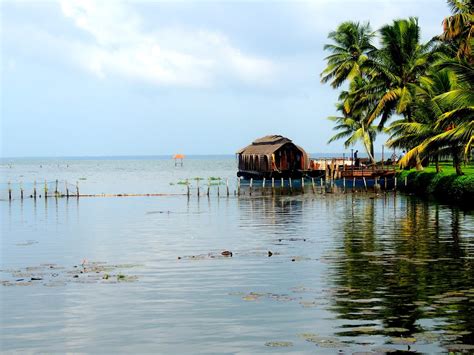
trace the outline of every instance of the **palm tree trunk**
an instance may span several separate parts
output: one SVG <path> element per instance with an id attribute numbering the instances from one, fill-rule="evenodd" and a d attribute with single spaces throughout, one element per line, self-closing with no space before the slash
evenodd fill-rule
<path id="1" fill-rule="evenodd" d="M 416 158 L 416 166 L 415 166 L 417 171 L 422 171 L 424 169 L 422 163 L 422 162 L 418 154 L 417 153 L 415 160 Z"/>
<path id="2" fill-rule="evenodd" d="M 375 163 L 375 160 L 373 154 L 373 147 L 369 146 L 368 145 L 364 140 L 364 147 L 371 162 L 371 163 Z"/>
<path id="3" fill-rule="evenodd" d="M 435 154 L 434 159 L 435 161 L 436 173 L 439 173 L 440 171 L 439 159 L 439 155 L 437 154 Z"/>
<path id="4" fill-rule="evenodd" d="M 453 165 L 455 168 L 457 176 L 458 175 L 464 175 L 464 173 L 462 171 L 461 164 L 461 160 L 459 154 L 459 149 L 457 148 L 453 148 L 452 152 L 453 156 Z"/>

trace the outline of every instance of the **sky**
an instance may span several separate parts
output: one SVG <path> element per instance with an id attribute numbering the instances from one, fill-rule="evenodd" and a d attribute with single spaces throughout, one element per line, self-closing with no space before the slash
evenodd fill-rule
<path id="1" fill-rule="evenodd" d="M 326 144 L 334 132 L 327 117 L 334 115 L 338 91 L 320 82 L 320 74 L 325 66 L 327 35 L 343 21 L 369 21 L 374 30 L 399 18 L 418 16 L 424 42 L 440 33 L 442 19 L 450 13 L 445 0 L 392 1 L 388 0 L 241 1 L 104 1 L 99 0 L 15 1 L 1 0 L 0 36 L 1 45 L 0 66 L 0 156 L 5 157 L 72 156 L 162 155 L 177 153 L 190 154 L 231 154 L 260 136 L 275 134 L 286 136 L 310 152 L 344 152 L 342 141 Z M 380 151 L 384 140 L 383 136 L 376 141 L 376 150 Z"/>

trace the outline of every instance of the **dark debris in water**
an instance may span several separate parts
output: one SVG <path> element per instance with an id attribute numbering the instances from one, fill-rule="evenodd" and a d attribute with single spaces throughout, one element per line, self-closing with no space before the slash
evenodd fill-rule
<path id="1" fill-rule="evenodd" d="M 48 287 L 53 287 L 64 286 L 69 283 L 106 283 L 133 282 L 138 280 L 138 276 L 125 274 L 123 270 L 140 266 L 135 264 L 119 264 L 115 265 L 102 262 L 92 262 L 84 261 L 79 265 L 75 265 L 69 268 L 52 264 L 43 264 L 36 266 L 31 266 L 16 270 L 2 270 L 1 273 L 6 273 L 11 275 L 10 279 L 0 281 L 3 286 L 19 286 L 42 285 Z"/>

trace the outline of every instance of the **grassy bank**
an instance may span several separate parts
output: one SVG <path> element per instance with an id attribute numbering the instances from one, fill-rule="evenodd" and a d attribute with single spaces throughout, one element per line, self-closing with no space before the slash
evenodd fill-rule
<path id="1" fill-rule="evenodd" d="M 402 189 L 408 192 L 421 196 L 431 196 L 442 202 L 461 204 L 467 206 L 471 205 L 474 206 L 474 165 L 464 166 L 462 171 L 466 174 L 462 176 L 456 175 L 454 169 L 450 163 L 443 163 L 441 166 L 441 172 L 436 174 L 435 167 L 429 167 L 422 171 L 409 170 L 398 173 L 398 179 L 403 182 L 407 177 L 407 187 L 402 184 Z"/>

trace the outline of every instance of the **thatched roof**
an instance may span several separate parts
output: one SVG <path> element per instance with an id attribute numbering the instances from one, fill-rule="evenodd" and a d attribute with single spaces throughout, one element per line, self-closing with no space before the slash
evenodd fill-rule
<path id="1" fill-rule="evenodd" d="M 284 145 L 288 143 L 292 143 L 293 142 L 289 139 L 280 135 L 269 135 L 264 137 L 256 139 L 252 144 L 245 147 L 236 152 L 239 154 L 247 154 L 264 155 L 268 155 L 272 154 Z M 301 149 L 300 147 L 297 148 Z"/>

